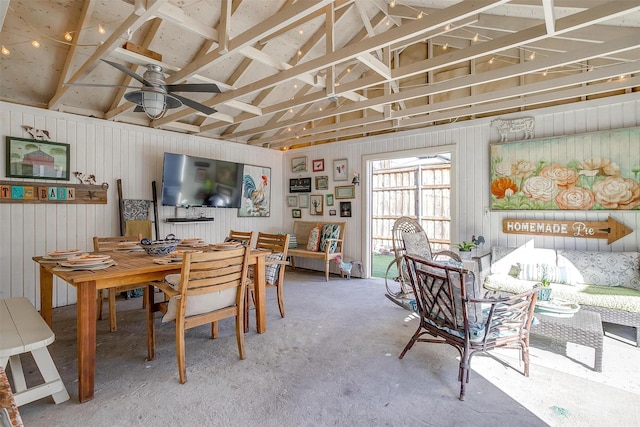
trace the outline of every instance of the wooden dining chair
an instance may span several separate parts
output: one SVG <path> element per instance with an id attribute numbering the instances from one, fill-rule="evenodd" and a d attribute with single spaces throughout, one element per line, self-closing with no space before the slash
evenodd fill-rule
<path id="1" fill-rule="evenodd" d="M 116 250 L 121 243 L 131 243 L 140 242 L 143 235 L 139 234 L 136 236 L 123 236 L 105 237 L 93 236 L 93 242 L 94 252 L 107 252 Z M 116 296 L 121 292 L 142 288 L 144 293 L 147 289 L 146 283 L 125 285 L 108 289 L 108 296 L 109 324 L 110 332 L 115 332 L 117 329 L 116 302 Z M 102 320 L 103 294 L 102 290 L 97 290 L 97 319 Z M 143 309 L 146 303 L 146 298 L 142 298 Z"/>
<path id="2" fill-rule="evenodd" d="M 254 231 L 247 231 L 249 232 L 242 231 L 230 230 L 229 235 L 225 240 L 225 242 L 238 242 L 243 244 L 244 246 L 251 247 L 253 240 Z"/>
<path id="3" fill-rule="evenodd" d="M 257 238 L 256 245 L 256 249 L 272 252 L 265 257 L 265 281 L 267 287 L 273 287 L 277 288 L 277 301 L 281 317 L 285 317 L 285 310 L 283 294 L 285 266 L 290 264 L 287 260 L 287 256 L 289 241 L 289 234 L 272 234 L 259 232 Z M 247 304 L 245 314 L 245 331 L 248 331 L 249 323 L 248 308 L 251 301 L 255 304 L 254 291 L 254 283 L 252 274 L 250 274 L 247 290 Z"/>
<path id="4" fill-rule="evenodd" d="M 148 360 L 155 359 L 155 311 L 165 312 L 162 322 L 174 321 L 176 329 L 176 353 L 180 383 L 186 383 L 185 339 L 184 330 L 211 323 L 211 338 L 218 337 L 218 321 L 227 318 L 236 317 L 236 337 L 240 359 L 245 359 L 243 319 L 246 287 L 247 266 L 250 249 L 244 246 L 236 249 L 201 253 L 184 253 L 181 273 L 177 275 L 168 275 L 164 282 L 157 282 L 153 284 L 169 297 L 168 301 L 157 303 L 152 301 L 153 292 L 149 289 L 147 308 L 147 340 Z"/>

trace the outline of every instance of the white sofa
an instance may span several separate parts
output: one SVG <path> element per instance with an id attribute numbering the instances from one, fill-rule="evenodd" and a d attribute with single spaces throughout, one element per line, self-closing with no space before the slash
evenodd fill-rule
<path id="1" fill-rule="evenodd" d="M 511 293 L 519 293 L 534 286 L 545 273 L 551 282 L 552 296 L 580 304 L 583 309 L 595 311 L 601 314 L 601 321 L 634 327 L 636 335 L 636 345 L 640 347 L 640 252 L 613 252 L 560 250 L 520 247 L 521 248 L 493 247 L 489 256 L 489 262 L 481 259 L 483 286 L 487 290 Z"/>

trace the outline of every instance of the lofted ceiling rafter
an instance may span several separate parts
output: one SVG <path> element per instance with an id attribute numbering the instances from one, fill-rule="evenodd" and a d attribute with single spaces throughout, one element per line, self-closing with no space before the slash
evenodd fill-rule
<path id="1" fill-rule="evenodd" d="M 12 53 L 4 56 L 1 100 L 230 141 L 279 149 L 350 139 L 368 134 L 389 132 L 562 103 L 581 102 L 586 99 L 638 91 L 640 53 L 640 2 L 620 0 L 468 0 L 395 0 L 393 8 L 388 0 L 114 0 L 106 3 L 93 0 L 59 0 L 32 7 L 32 0 L 11 0 L 2 11 L 2 42 Z M 195 93 L 189 98 L 219 111 L 208 115 L 184 106 L 169 111 L 162 119 L 152 120 L 132 109 L 135 105 L 122 98 L 141 83 L 107 65 L 99 65 L 102 59 L 118 62 L 140 76 L 148 63 L 163 67 L 167 83 L 214 83 L 222 90 L 217 95 Z M 30 41 L 48 30 L 35 24 L 49 20 L 63 23 L 73 36 L 71 42 L 55 43 L 54 35 L 40 42 L 50 51 L 26 51 Z M 162 55 L 162 62 L 122 46 L 126 40 Z M 96 33 L 98 25 L 108 30 L 103 37 Z"/>

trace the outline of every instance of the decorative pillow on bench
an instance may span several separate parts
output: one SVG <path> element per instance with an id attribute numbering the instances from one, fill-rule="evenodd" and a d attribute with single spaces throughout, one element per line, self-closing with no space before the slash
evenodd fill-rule
<path id="1" fill-rule="evenodd" d="M 308 238 L 307 247 L 306 249 L 309 251 L 317 252 L 319 248 L 320 242 L 321 229 L 320 226 L 316 226 L 311 230 Z"/>
<path id="2" fill-rule="evenodd" d="M 337 224 L 326 224 L 322 226 L 319 251 L 324 252 L 326 251 L 327 244 L 331 244 L 330 245 L 329 253 L 335 253 L 337 246 L 338 242 L 327 240 L 330 239 L 338 239 L 340 236 L 341 226 Z"/>

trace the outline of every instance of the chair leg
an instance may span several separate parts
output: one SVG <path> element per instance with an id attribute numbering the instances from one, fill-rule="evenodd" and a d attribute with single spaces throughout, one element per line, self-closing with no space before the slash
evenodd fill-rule
<path id="1" fill-rule="evenodd" d="M 417 340 L 421 332 L 421 327 L 420 325 L 399 356 L 399 359 L 402 359 L 406 353 L 406 352 L 410 350 Z"/>
<path id="2" fill-rule="evenodd" d="M 283 283 L 278 283 L 277 288 L 277 300 L 281 316 L 283 319 L 285 316 L 285 310 L 283 296 Z"/>
<path id="3" fill-rule="evenodd" d="M 236 316 L 236 335 L 239 354 L 240 359 L 245 359 L 244 338 L 244 332 L 242 323 L 242 319 L 240 317 L 242 313 L 238 312 Z M 245 311 L 247 310 L 242 310 Z"/>
<path id="4" fill-rule="evenodd" d="M 218 337 L 218 330 L 219 332 L 218 325 L 218 321 L 213 321 L 215 322 L 211 322 L 211 338 L 214 339 Z"/>
<path id="5" fill-rule="evenodd" d="M 108 294 L 108 298 L 109 320 L 109 324 L 110 332 L 114 332 L 117 331 L 117 327 L 116 304 L 116 289 L 109 289 Z"/>
<path id="6" fill-rule="evenodd" d="M 245 293 L 245 298 L 244 307 L 242 315 L 243 315 L 244 331 L 246 334 L 249 330 L 249 306 L 250 308 L 249 299 L 249 293 L 248 287 Z"/>
<path id="7" fill-rule="evenodd" d="M 103 290 L 98 290 L 97 293 L 97 320 L 102 320 L 103 297 Z"/>
<path id="8" fill-rule="evenodd" d="M 180 322 L 176 321 L 176 353 L 179 375 L 179 379 L 181 384 L 183 384 L 187 381 L 186 374 L 185 340 L 184 335 L 185 330 L 184 325 Z"/>
<path id="9" fill-rule="evenodd" d="M 325 279 L 328 283 L 329 279 L 329 274 L 330 262 L 331 261 L 327 260 L 325 262 Z"/>

